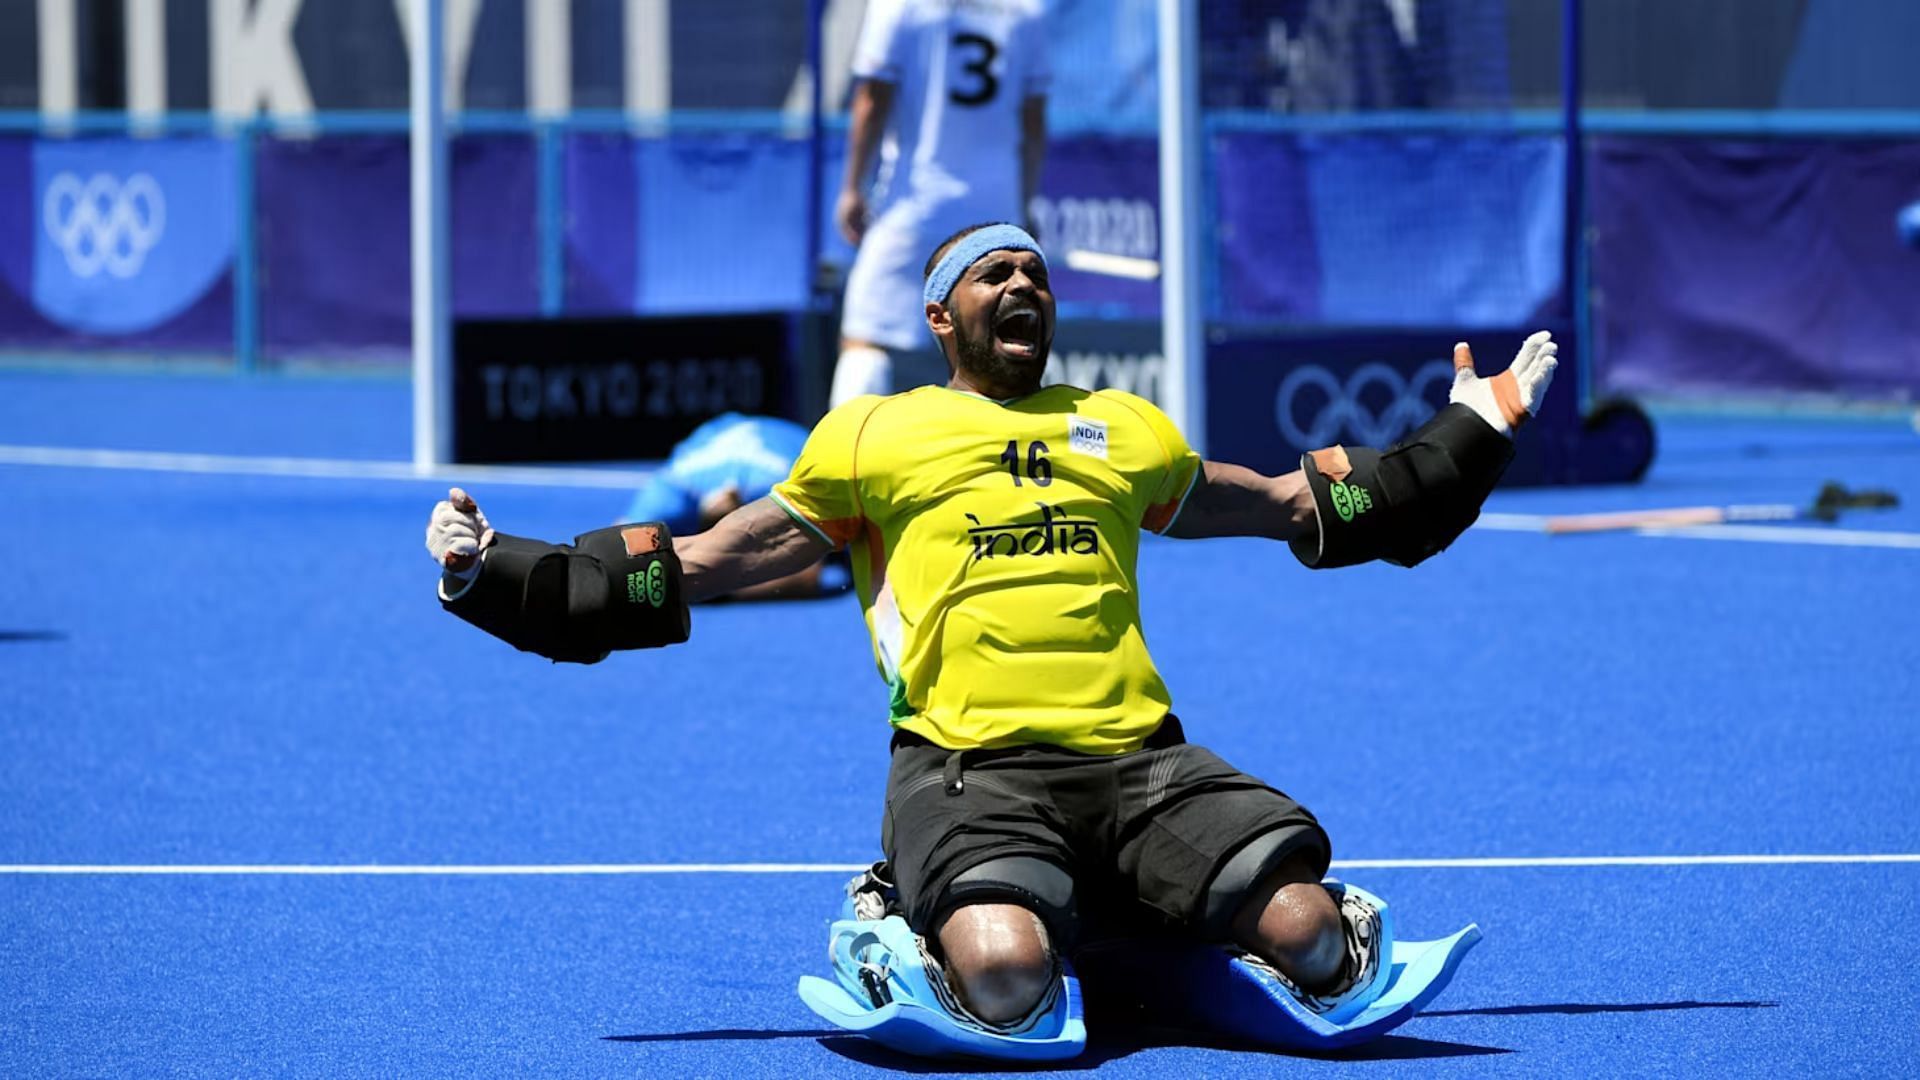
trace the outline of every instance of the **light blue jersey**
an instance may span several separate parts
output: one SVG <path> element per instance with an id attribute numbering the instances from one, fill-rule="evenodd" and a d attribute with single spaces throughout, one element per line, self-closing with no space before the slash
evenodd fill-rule
<path id="1" fill-rule="evenodd" d="M 766 496 L 774 484 L 786 479 L 806 440 L 809 429 L 790 421 L 771 417 L 726 413 L 704 423 L 676 446 L 664 467 L 635 496 L 622 521 L 664 521 L 675 533 L 686 534 L 699 530 L 699 507 L 701 500 L 732 485 L 743 503 Z"/>

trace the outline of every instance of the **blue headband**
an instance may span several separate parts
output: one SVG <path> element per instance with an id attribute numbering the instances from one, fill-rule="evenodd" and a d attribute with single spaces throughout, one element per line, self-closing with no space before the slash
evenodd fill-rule
<path id="1" fill-rule="evenodd" d="M 963 273 L 987 253 L 998 250 L 1018 250 L 1029 251 L 1039 256 L 1044 267 L 1046 257 L 1032 236 L 1018 226 L 1002 223 L 987 226 L 967 234 L 947 252 L 927 278 L 923 294 L 924 302 L 944 304 Z"/>

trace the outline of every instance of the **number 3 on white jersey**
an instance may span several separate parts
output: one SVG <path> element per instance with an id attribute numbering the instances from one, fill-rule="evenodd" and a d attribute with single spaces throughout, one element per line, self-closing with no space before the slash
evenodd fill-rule
<path id="1" fill-rule="evenodd" d="M 949 101 L 964 107 L 981 107 L 993 101 L 999 90 L 999 81 L 993 73 L 992 66 L 1000 51 L 999 46 L 991 39 L 978 33 L 962 32 L 953 35 L 949 54 L 958 71 L 949 81 Z"/>

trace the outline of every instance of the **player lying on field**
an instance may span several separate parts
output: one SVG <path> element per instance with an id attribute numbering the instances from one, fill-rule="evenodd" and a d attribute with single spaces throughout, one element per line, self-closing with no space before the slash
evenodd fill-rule
<path id="1" fill-rule="evenodd" d="M 891 881 L 856 880 L 866 921 L 896 913 L 916 936 L 918 957 L 896 942 L 888 964 L 849 955 L 843 975 L 877 1010 L 913 988 L 886 984 L 893 972 L 917 965 L 938 1008 L 963 1027 L 1014 1043 L 1062 1009 L 1063 967 L 1095 915 L 1244 951 L 1312 1014 L 1335 1026 L 1359 1016 L 1386 987 L 1392 954 L 1376 901 L 1355 889 L 1322 885 L 1332 847 L 1313 815 L 1286 795 L 1187 739 L 1143 638 L 1135 563 L 1142 529 L 1177 538 L 1260 536 L 1284 541 L 1307 567 L 1339 567 L 1379 559 L 1411 567 L 1446 547 L 1469 526 L 1512 456 L 1512 431 L 1537 407 L 1556 369 L 1556 346 L 1544 332 L 1528 338 L 1508 371 L 1480 379 L 1465 344 L 1456 346 L 1451 404 L 1392 450 L 1330 447 L 1303 456 L 1299 470 L 1275 478 L 1197 456 L 1159 408 L 1129 393 L 1040 385 L 1056 323 L 1045 257 L 1025 231 L 1003 224 L 967 229 L 941 244 L 926 267 L 924 319 L 952 365 L 949 384 L 849 401 L 818 422 L 786 481 L 701 534 L 677 538 L 655 525 L 598 530 L 565 547 L 498 534 L 462 493 L 433 509 L 426 546 L 444 568 L 440 597 L 451 612 L 521 648 L 555 659 L 593 663 L 613 650 L 673 644 L 688 637 L 687 601 L 735 591 L 807 567 L 828 551 L 847 546 L 888 701 L 892 754 L 881 843 Z"/>
<path id="2" fill-rule="evenodd" d="M 805 443 L 809 430 L 786 419 L 729 412 L 707 421 L 674 446 L 668 459 L 635 493 L 620 522 L 659 522 L 675 533 L 690 533 L 707 530 L 744 504 L 766 496 L 775 484 L 786 478 Z M 852 586 L 844 551 L 787 576 L 755 584 L 730 595 L 731 600 L 802 599 L 839 595 Z"/>

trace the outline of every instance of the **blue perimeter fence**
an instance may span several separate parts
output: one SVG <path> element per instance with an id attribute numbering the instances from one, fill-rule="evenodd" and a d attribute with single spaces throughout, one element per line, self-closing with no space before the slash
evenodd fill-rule
<path id="1" fill-rule="evenodd" d="M 230 354 L 241 371 L 279 360 L 404 352 L 409 336 L 405 113 L 322 113 L 295 123 L 174 114 L 150 123 L 119 113 L 85 113 L 54 123 L 35 113 L 0 113 L 0 187 L 26 195 L 0 203 L 0 347 L 15 351 Z M 1586 110 L 1586 244 L 1594 387 L 1601 392 L 1803 391 L 1909 401 L 1920 386 L 1920 255 L 1898 243 L 1893 216 L 1920 196 L 1920 112 L 1658 112 Z M 1514 326 L 1562 311 L 1565 154 L 1556 110 L 1312 114 L 1224 111 L 1206 113 L 1209 321 L 1231 328 Z M 538 122 L 513 111 L 459 116 L 453 166 L 455 313 L 464 317 L 711 313 L 815 309 L 822 303 L 807 224 L 813 149 L 806 119 L 772 111 L 675 113 L 648 124 L 612 110 Z M 1033 218 L 1049 246 L 1158 259 L 1157 143 L 1152 130 L 1106 130 L 1059 124 Z M 1159 316 L 1158 284 L 1067 271 L 1059 284 L 1067 317 L 1151 321 Z M 845 132 L 827 124 L 818 158 L 827 191 L 838 180 Z M 830 198 L 814 214 L 826 264 L 844 267 L 851 254 L 826 221 Z M 1805 289 L 1808 274 L 1825 267 L 1826 292 Z M 128 186 L 144 174 L 163 199 Z"/>

